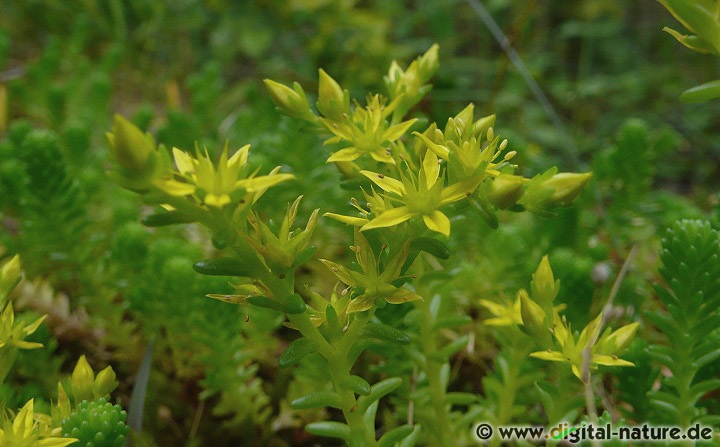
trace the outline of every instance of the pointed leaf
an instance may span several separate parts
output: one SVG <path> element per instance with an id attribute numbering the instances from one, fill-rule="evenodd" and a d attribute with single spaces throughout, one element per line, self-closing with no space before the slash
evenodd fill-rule
<path id="1" fill-rule="evenodd" d="M 290 404 L 291 408 L 296 409 L 305 409 L 329 407 L 341 409 L 341 400 L 337 393 L 330 391 L 319 391 L 317 392 L 313 392 L 293 400 Z"/>
<path id="2" fill-rule="evenodd" d="M 363 336 L 369 337 L 400 344 L 408 344 L 410 340 L 409 336 L 405 333 L 391 326 L 381 323 L 368 323 L 363 329 Z"/>
<path id="3" fill-rule="evenodd" d="M 370 394 L 366 396 L 363 396 L 358 399 L 358 410 L 364 413 L 371 405 L 386 395 L 392 392 L 402 384 L 402 379 L 399 377 L 392 377 L 383 380 L 373 385 L 372 385 Z"/>
<path id="4" fill-rule="evenodd" d="M 305 428 L 307 432 L 315 435 L 341 439 L 347 442 L 349 442 L 351 438 L 351 428 L 346 424 L 333 421 L 321 421 L 319 422 L 313 422 L 308 424 Z"/>
<path id="5" fill-rule="evenodd" d="M 360 229 L 363 231 L 376 228 L 390 227 L 397 225 L 408 220 L 418 214 L 411 212 L 407 206 L 402 206 L 400 207 L 394 208 L 385 211 L 366 224 Z"/>
<path id="6" fill-rule="evenodd" d="M 449 218 L 444 214 L 438 210 L 434 210 L 429 214 L 424 214 L 423 219 L 426 225 L 430 230 L 441 233 L 447 237 L 449 237 L 451 226 Z"/>
<path id="7" fill-rule="evenodd" d="M 428 237 L 422 237 L 411 240 L 410 248 L 426 252 L 434 256 L 439 259 L 445 260 L 450 257 L 450 251 L 446 244 L 436 238 Z"/>
<path id="8" fill-rule="evenodd" d="M 364 379 L 356 375 L 351 375 L 341 382 L 341 386 L 352 391 L 357 394 L 362 396 L 366 396 L 370 394 L 371 388 L 368 382 Z"/>
<path id="9" fill-rule="evenodd" d="M 402 425 L 391 430 L 385 433 L 378 441 L 377 447 L 393 447 L 396 443 L 400 442 L 413 433 L 414 429 L 414 425 Z"/>
<path id="10" fill-rule="evenodd" d="M 318 345 L 313 341 L 306 338 L 300 338 L 290 343 L 280 356 L 278 360 L 278 363 L 281 368 L 285 368 L 293 365 L 300 361 L 304 357 L 317 351 Z"/>

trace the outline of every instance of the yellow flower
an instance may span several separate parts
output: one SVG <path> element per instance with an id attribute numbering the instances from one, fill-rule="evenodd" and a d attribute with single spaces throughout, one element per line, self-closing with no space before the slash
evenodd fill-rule
<path id="1" fill-rule="evenodd" d="M 432 151 L 427 151 L 417 178 L 410 172 L 402 176 L 402 181 L 370 171 L 360 172 L 386 192 L 392 195 L 387 197 L 403 205 L 384 211 L 362 227 L 362 230 L 394 226 L 406 221 L 416 216 L 422 216 L 425 225 L 431 230 L 449 237 L 450 229 L 450 222 L 448 217 L 437 208 L 460 200 L 472 194 L 480 182 L 479 178 L 473 177 L 446 187 L 444 185 L 444 179 L 440 175 L 440 165 L 438 157 Z"/>
<path id="2" fill-rule="evenodd" d="M 51 436 L 51 431 L 47 423 L 42 421 L 44 415 L 36 415 L 34 412 L 34 400 L 30 399 L 17 414 L 11 423 L 4 415 L 0 415 L 2 419 L 0 426 L 0 445 L 11 447 L 63 447 L 74 443 L 79 440 L 75 438 L 67 438 Z"/>
<path id="3" fill-rule="evenodd" d="M 6 347 L 13 347 L 21 349 L 34 349 L 44 346 L 40 343 L 24 341 L 26 337 L 34 333 L 38 328 L 46 316 L 41 317 L 29 324 L 25 324 L 22 322 L 15 322 L 13 307 L 10 301 L 0 315 L 0 350 Z"/>
<path id="4" fill-rule="evenodd" d="M 212 161 L 207 151 L 203 155 L 198 149 L 196 158 L 177 148 L 173 148 L 173 154 L 177 168 L 179 174 L 188 181 L 187 186 L 191 190 L 187 194 L 196 193 L 204 204 L 212 207 L 221 208 L 232 202 L 234 196 L 237 191 L 253 194 L 251 201 L 255 201 L 269 188 L 286 180 L 294 178 L 293 174 L 278 174 L 279 167 L 270 172 L 268 176 L 257 176 L 257 171 L 247 175 L 247 162 L 250 145 L 243 146 L 234 154 L 228 158 L 228 147 L 226 143 L 216 166 Z M 170 190 L 160 187 L 171 194 Z M 245 194 L 241 194 L 244 199 Z"/>
<path id="5" fill-rule="evenodd" d="M 629 345 L 640 323 L 631 323 L 613 332 L 608 328 L 600 338 L 599 336 L 600 324 L 602 317 L 602 313 L 586 326 L 577 338 L 572 333 L 565 319 L 561 319 L 555 310 L 554 317 L 553 334 L 561 350 L 554 350 L 550 349 L 531 353 L 532 357 L 549 361 L 564 362 L 570 363 L 573 374 L 583 381 L 582 370 L 584 362 L 583 353 L 585 349 L 589 347 L 591 351 L 590 367 L 595 368 L 599 365 L 612 366 L 635 366 L 632 362 L 618 358 L 617 355 Z"/>
<path id="6" fill-rule="evenodd" d="M 520 299 L 516 299 L 513 301 L 507 301 L 501 304 L 485 299 L 481 299 L 480 304 L 493 314 L 495 317 L 484 320 L 484 324 L 492 326 L 509 326 L 522 325 L 523 321 L 521 315 Z"/>
<path id="7" fill-rule="evenodd" d="M 498 159 L 507 146 L 507 140 L 502 140 L 494 134 L 492 127 L 485 129 L 489 119 L 495 120 L 493 115 L 466 125 L 462 118 L 451 118 L 444 133 L 436 128 L 431 132 L 426 131 L 425 133 L 414 132 L 413 134 L 423 142 L 428 149 L 444 160 L 448 161 L 448 168 L 451 180 L 455 179 L 459 180 L 479 176 L 483 180 L 488 177 L 496 177 L 500 175 L 500 169 L 508 164 L 507 162 L 517 154 L 513 151 L 508 152 L 502 159 Z M 478 135 L 479 129 L 485 132 L 487 141 L 483 141 L 482 137 Z M 472 119 L 472 114 L 470 110 L 468 119 Z"/>
<path id="8" fill-rule="evenodd" d="M 386 106 L 382 97 L 377 94 L 368 98 L 367 106 L 363 108 L 357 105 L 351 117 L 345 115 L 337 119 L 320 118 L 320 120 L 335 136 L 327 140 L 325 144 L 339 143 L 344 140 L 352 145 L 333 153 L 326 162 L 347 162 L 355 160 L 363 155 L 369 155 L 376 161 L 391 164 L 395 164 L 389 145 L 403 136 L 417 119 L 412 119 L 392 126 L 388 124 L 387 118 L 397 105 L 397 99 Z"/>
<path id="9" fill-rule="evenodd" d="M 397 287 L 391 283 L 398 278 L 402 267 L 407 257 L 407 247 L 395 254 L 381 269 L 381 264 L 366 239 L 356 226 L 355 231 L 355 246 L 350 248 L 355 252 L 357 261 L 361 268 L 362 272 L 354 271 L 328 260 L 320 259 L 320 261 L 328 267 L 338 279 L 349 286 L 358 288 L 362 293 L 351 300 L 347 308 L 348 313 L 364 311 L 370 309 L 377 299 L 382 299 L 392 304 L 398 304 L 423 299 L 418 295 L 407 288 Z"/>

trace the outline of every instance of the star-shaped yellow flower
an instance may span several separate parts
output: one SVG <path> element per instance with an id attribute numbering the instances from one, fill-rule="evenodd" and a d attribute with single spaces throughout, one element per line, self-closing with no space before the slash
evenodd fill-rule
<path id="1" fill-rule="evenodd" d="M 207 151 L 203 154 L 198 149 L 196 158 L 177 148 L 173 148 L 173 154 L 178 172 L 187 181 L 192 190 L 185 194 L 197 193 L 202 202 L 211 207 L 221 208 L 232 202 L 233 195 L 238 191 L 243 190 L 254 195 L 253 202 L 269 188 L 286 180 L 294 178 L 293 174 L 278 174 L 279 167 L 274 169 L 266 176 L 257 176 L 257 171 L 247 174 L 247 162 L 250 145 L 244 146 L 229 158 L 227 143 L 222 151 L 217 166 L 213 163 Z"/>
<path id="2" fill-rule="evenodd" d="M 590 366 L 594 368 L 598 365 L 613 366 L 635 366 L 632 362 L 617 358 L 618 354 L 629 345 L 640 323 L 632 323 L 624 326 L 612 332 L 609 328 L 599 337 L 600 324 L 602 317 L 602 313 L 586 326 L 577 338 L 573 335 L 566 321 L 560 317 L 555 309 L 554 316 L 553 334 L 561 351 L 551 349 L 530 353 L 532 357 L 549 361 L 564 362 L 570 363 L 573 374 L 583 381 L 582 370 L 584 361 L 583 351 L 590 346 L 591 354 Z"/>
<path id="3" fill-rule="evenodd" d="M 385 106 L 384 98 L 379 95 L 375 95 L 368 98 L 367 106 L 363 109 L 358 103 L 351 117 L 346 115 L 341 121 L 324 118 L 319 119 L 335 136 L 325 141 L 325 145 L 345 141 L 352 145 L 333 153 L 326 162 L 347 162 L 355 160 L 364 155 L 369 155 L 376 161 L 391 164 L 396 164 L 390 152 L 389 143 L 396 141 L 406 133 L 411 126 L 415 123 L 416 119 L 409 120 L 390 126 L 387 119 L 397 105 L 398 99 Z"/>
<path id="4" fill-rule="evenodd" d="M 5 446 L 32 447 L 63 447 L 74 443 L 79 440 L 75 438 L 66 438 L 53 436 L 47 424 L 42 422 L 38 422 L 39 419 L 48 419 L 39 417 L 45 415 L 36 415 L 34 411 L 34 400 L 30 399 L 17 414 L 12 422 L 5 418 L 5 415 L 0 415 L 0 445 Z"/>
<path id="5" fill-rule="evenodd" d="M 388 198 L 403 205 L 382 212 L 362 227 L 362 230 L 394 226 L 406 221 L 416 216 L 421 216 L 426 226 L 431 230 L 449 237 L 450 229 L 450 219 L 438 209 L 443 206 L 460 200 L 472 194 L 480 183 L 480 179 L 475 177 L 444 187 L 444 179 L 440 174 L 440 164 L 439 159 L 432 151 L 427 151 L 425 155 L 417 177 L 411 172 L 406 172 L 401 181 L 387 176 L 370 171 L 360 171 L 364 175 L 389 194 Z"/>
<path id="6" fill-rule="evenodd" d="M 333 273 L 337 278 L 348 286 L 355 287 L 362 291 L 359 296 L 351 299 L 347 307 L 347 313 L 364 311 L 370 309 L 378 299 L 382 299 L 392 304 L 398 304 L 422 299 L 419 295 L 408 289 L 401 287 L 397 287 L 391 283 L 396 280 L 407 257 L 407 249 L 397 252 L 382 269 L 379 257 L 373 252 L 372 248 L 360 231 L 355 227 L 355 245 L 351 248 L 355 253 L 357 261 L 363 272 L 354 271 L 328 260 L 320 259 Z"/>

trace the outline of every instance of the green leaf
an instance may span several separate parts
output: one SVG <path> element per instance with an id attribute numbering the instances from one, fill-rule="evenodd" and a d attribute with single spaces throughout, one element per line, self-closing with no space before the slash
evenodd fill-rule
<path id="1" fill-rule="evenodd" d="M 709 380 L 698 383 L 690 387 L 689 392 L 690 396 L 694 396 L 696 400 L 699 399 L 709 392 L 713 391 L 720 388 L 720 379 L 712 379 L 714 380 Z"/>
<path id="2" fill-rule="evenodd" d="M 410 425 L 402 425 L 391 430 L 385 433 L 378 441 L 378 447 L 393 447 L 397 443 L 401 441 L 414 432 L 414 426 Z"/>
<path id="3" fill-rule="evenodd" d="M 302 297 L 298 293 L 293 293 L 281 299 L 281 310 L 288 314 L 299 314 L 304 313 L 307 307 Z"/>
<path id="4" fill-rule="evenodd" d="M 253 276 L 253 273 L 247 262 L 243 262 L 241 259 L 230 257 L 221 257 L 219 258 L 211 258 L 196 262 L 193 266 L 193 269 L 200 274 L 211 276 Z"/>
<path id="5" fill-rule="evenodd" d="M 698 368 L 700 368 L 708 364 L 713 362 L 719 358 L 720 358 L 720 348 L 718 348 L 696 359 L 695 362 Z"/>
<path id="6" fill-rule="evenodd" d="M 399 447 L 413 447 L 416 445 L 419 434 L 420 434 L 421 428 L 419 425 L 416 425 L 412 433 L 399 443 Z"/>
<path id="7" fill-rule="evenodd" d="M 685 102 L 691 103 L 702 102 L 714 99 L 720 98 L 720 80 L 714 80 L 689 89 L 685 91 L 680 95 L 680 99 Z"/>
<path id="8" fill-rule="evenodd" d="M 252 296 L 248 297 L 246 301 L 251 304 L 255 305 L 259 307 L 267 308 L 283 312 L 283 306 L 279 302 L 275 301 L 263 296 Z"/>
<path id="9" fill-rule="evenodd" d="M 459 405 L 470 405 L 477 402 L 478 398 L 475 394 L 463 392 L 450 392 L 446 394 L 446 401 L 448 404 Z"/>
<path id="10" fill-rule="evenodd" d="M 392 377 L 383 380 L 373 385 L 372 385 L 370 394 L 366 396 L 363 396 L 358 399 L 358 403 L 359 411 L 364 413 L 370 406 L 381 398 L 397 389 L 402 383 L 402 379 L 398 377 Z"/>
<path id="11" fill-rule="evenodd" d="M 380 323 L 368 323 L 363 329 L 363 335 L 369 337 L 404 345 L 410 342 L 409 336 L 403 332 L 391 326 Z"/>
<path id="12" fill-rule="evenodd" d="M 429 237 L 421 237 L 413 240 L 410 244 L 410 248 L 428 253 L 439 259 L 445 260 L 450 257 L 450 251 L 446 244 L 437 239 Z"/>
<path id="13" fill-rule="evenodd" d="M 348 389 L 354 392 L 359 395 L 364 396 L 369 395 L 371 391 L 371 387 L 367 381 L 361 377 L 354 375 L 350 375 L 340 383 L 341 387 Z"/>
<path id="14" fill-rule="evenodd" d="M 335 438 L 341 439 L 345 441 L 350 441 L 351 435 L 350 427 L 346 424 L 333 421 L 322 421 L 318 422 L 313 422 L 308 424 L 305 428 L 306 431 L 314 435 Z"/>
<path id="15" fill-rule="evenodd" d="M 317 392 L 313 392 L 293 400 L 290 405 L 292 409 L 305 409 L 329 407 L 341 409 L 341 399 L 337 393 L 330 391 L 319 391 Z"/>
<path id="16" fill-rule="evenodd" d="M 464 348 L 468 343 L 469 339 L 469 335 L 464 335 L 454 340 L 438 351 L 429 356 L 434 360 L 441 362 L 445 362 L 453 355 L 457 352 Z"/>
<path id="17" fill-rule="evenodd" d="M 290 343 L 280 356 L 278 362 L 280 367 L 285 368 L 293 365 L 300 361 L 304 357 L 317 351 L 318 345 L 313 341 L 306 338 L 300 338 Z"/>

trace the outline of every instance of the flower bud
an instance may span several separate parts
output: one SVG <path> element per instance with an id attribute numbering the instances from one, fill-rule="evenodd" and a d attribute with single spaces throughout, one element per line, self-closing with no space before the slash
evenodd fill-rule
<path id="1" fill-rule="evenodd" d="M 560 173 L 555 175 L 544 183 L 543 186 L 554 190 L 552 196 L 548 199 L 548 203 L 562 206 L 567 205 L 578 196 L 592 176 L 592 173 Z"/>
<path id="2" fill-rule="evenodd" d="M 347 112 L 349 108 L 349 95 L 347 102 L 344 92 L 338 83 L 323 70 L 319 69 L 319 76 L 318 100 L 317 104 L 318 110 L 327 118 L 334 120 L 339 119 L 343 113 Z"/>
<path id="3" fill-rule="evenodd" d="M 513 205 L 522 197 L 524 190 L 524 185 L 529 181 L 521 176 L 502 174 L 493 179 L 488 198 L 493 205 L 500 209 L 506 209 Z"/>
<path id="4" fill-rule="evenodd" d="M 559 291 L 559 281 L 555 280 L 547 255 L 542 258 L 542 259 L 537 269 L 532 277 L 531 288 L 533 298 L 541 305 L 543 309 L 551 309 L 552 304 Z"/>
<path id="5" fill-rule="evenodd" d="M 273 102 L 291 116 L 298 118 L 303 118 L 310 113 L 307 99 L 301 86 L 296 82 L 293 90 L 287 86 L 269 79 L 265 79 L 264 83 L 271 96 Z"/>
<path id="6" fill-rule="evenodd" d="M 125 169 L 130 176 L 135 178 L 144 177 L 152 171 L 152 155 L 155 151 L 155 143 L 153 138 L 150 134 L 145 134 L 133 124 L 121 115 L 116 114 L 114 118 L 112 133 L 108 133 L 107 136 L 114 156 L 120 166 Z"/>
<path id="7" fill-rule="evenodd" d="M 419 58 L 419 62 L 418 73 L 421 79 L 428 80 L 432 77 L 439 67 L 439 60 L 438 56 L 439 50 L 439 44 L 433 44 L 430 49 L 426 52 Z"/>
<path id="8" fill-rule="evenodd" d="M 21 270 L 19 254 L 14 256 L 14 257 L 4 263 L 0 269 L 0 310 L 3 307 L 4 299 L 10 292 L 16 284 L 20 275 L 20 268 Z"/>
<path id="9" fill-rule="evenodd" d="M 546 323 L 546 317 L 545 313 L 541 307 L 531 299 L 525 290 L 521 289 L 518 294 L 520 302 L 521 314 L 524 329 L 526 333 L 538 341 L 541 346 L 546 347 L 551 347 L 552 343 L 551 334 Z"/>
<path id="10" fill-rule="evenodd" d="M 95 375 L 91 367 L 83 354 L 78 361 L 71 377 L 71 385 L 74 398 L 76 402 L 80 402 L 84 400 L 93 400 L 93 388 Z"/>
<path id="11" fill-rule="evenodd" d="M 116 375 L 112 368 L 113 367 L 108 366 L 97 374 L 93 384 L 93 389 L 94 397 L 99 398 L 108 395 L 117 387 L 119 383 L 116 379 Z"/>

